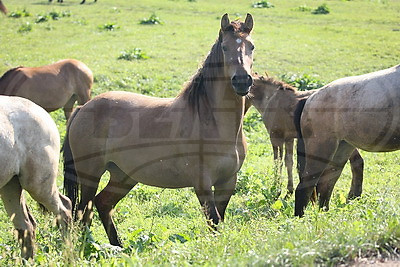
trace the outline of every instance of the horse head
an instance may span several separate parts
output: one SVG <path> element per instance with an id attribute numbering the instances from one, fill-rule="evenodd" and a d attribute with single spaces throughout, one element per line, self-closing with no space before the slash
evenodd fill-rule
<path id="1" fill-rule="evenodd" d="M 253 17 L 248 13 L 245 22 L 233 21 L 231 23 L 226 13 L 222 18 L 219 39 L 221 43 L 221 48 L 223 52 L 225 74 L 230 77 L 232 86 L 236 93 L 241 96 L 247 95 L 253 83 L 251 70 L 253 61 L 253 54 L 254 46 L 250 36 L 250 33 L 253 27 Z"/>

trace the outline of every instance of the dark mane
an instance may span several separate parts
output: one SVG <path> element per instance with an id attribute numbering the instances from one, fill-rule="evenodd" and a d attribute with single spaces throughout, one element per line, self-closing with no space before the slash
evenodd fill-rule
<path id="1" fill-rule="evenodd" d="M 278 90 L 284 90 L 293 91 L 297 91 L 297 88 L 282 81 L 276 80 L 273 78 L 268 76 L 266 77 L 262 76 L 258 76 L 256 73 L 256 77 L 257 77 L 264 83 L 271 84 L 271 85 L 279 87 Z"/>
<path id="2" fill-rule="evenodd" d="M 184 87 L 178 96 L 187 99 L 190 106 L 193 110 L 197 109 L 198 112 L 200 101 L 204 100 L 207 101 L 206 98 L 207 95 L 206 88 L 210 87 L 212 82 L 223 79 L 220 72 L 224 65 L 224 61 L 222 49 L 222 30 L 220 30 L 219 36 L 215 43 L 212 47 L 210 51 L 202 65 L 191 79 Z M 246 30 L 241 22 L 237 21 L 232 21 L 231 23 L 225 31 L 232 31 L 235 36 L 239 36 L 247 34 Z"/>
<path id="3" fill-rule="evenodd" d="M 202 65 L 197 72 L 192 78 L 185 86 L 179 95 L 183 97 L 188 100 L 190 106 L 194 108 L 199 105 L 201 99 L 206 97 L 206 88 L 214 81 L 218 78 L 221 66 L 223 68 L 223 56 L 222 52 L 221 43 L 219 39 L 218 39 L 212 48 Z"/>

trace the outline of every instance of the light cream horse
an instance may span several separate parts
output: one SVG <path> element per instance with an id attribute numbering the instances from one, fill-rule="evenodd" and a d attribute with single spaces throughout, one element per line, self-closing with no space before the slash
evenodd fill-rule
<path id="1" fill-rule="evenodd" d="M 19 67 L 8 70 L 0 79 L 0 94 L 4 95 L 24 97 L 34 102 L 49 112 L 56 110 L 63 107 L 66 118 L 68 119 L 71 113 L 73 106 L 76 101 L 81 105 L 87 102 L 90 98 L 91 89 L 93 82 L 93 75 L 90 69 L 83 63 L 77 60 L 71 59 L 65 59 L 50 65 L 29 68 L 27 67 Z"/>
<path id="2" fill-rule="evenodd" d="M 296 122 L 301 131 L 301 137 L 298 144 L 298 152 L 305 152 L 305 160 L 301 161 L 302 170 L 300 182 L 296 189 L 295 215 L 302 216 L 314 187 L 316 186 L 320 194 L 320 205 L 327 208 L 334 186 L 342 171 L 343 167 L 356 147 L 371 152 L 388 152 L 400 149 L 400 65 L 391 68 L 363 75 L 340 79 L 325 86 L 318 92 L 312 95 L 296 112 Z M 321 175 L 328 170 L 330 175 Z"/>
<path id="3" fill-rule="evenodd" d="M 18 97 L 0 96 L 0 193 L 4 206 L 18 233 L 18 238 L 21 244 L 22 257 L 27 258 L 33 257 L 36 222 L 30 213 L 22 193 L 23 189 L 30 193 L 32 197 L 50 211 L 61 217 L 60 223 L 64 224 L 71 221 L 71 203 L 68 198 L 59 193 L 56 183 L 56 178 L 58 170 L 60 145 L 59 135 L 56 125 L 47 112 L 37 105 L 26 99 Z"/>
<path id="4" fill-rule="evenodd" d="M 287 184 L 288 195 L 293 194 L 293 151 L 294 139 L 297 138 L 297 132 L 294 121 L 294 114 L 297 106 L 300 100 L 306 99 L 319 90 L 299 91 L 294 87 L 283 82 L 270 78 L 257 75 L 253 77 L 254 83 L 249 93 L 246 98 L 246 106 L 250 107 L 252 104 L 256 108 L 261 115 L 265 126 L 270 136 L 271 143 L 273 148 L 274 156 L 275 161 L 283 159 L 283 151 L 285 150 L 284 160 L 288 176 L 288 186 Z M 353 176 L 350 190 L 348 195 L 348 199 L 352 199 L 361 195 L 362 191 L 363 173 L 364 160 L 359 153 L 356 148 L 349 159 Z"/>
<path id="5" fill-rule="evenodd" d="M 89 202 L 94 201 L 108 236 L 111 244 L 121 246 L 111 215 L 114 206 L 139 182 L 144 184 L 166 188 L 193 187 L 208 219 L 215 225 L 224 218 L 225 209 L 235 188 L 237 173 L 241 166 L 245 157 L 246 145 L 242 129 L 245 100 L 243 96 L 247 94 L 252 84 L 251 70 L 254 46 L 249 35 L 253 27 L 252 15 L 248 14 L 244 23 L 237 21 L 230 22 L 226 13 L 222 18 L 219 36 L 202 66 L 176 98 L 165 99 L 124 92 L 108 92 L 94 98 L 72 115 L 64 144 L 65 184 L 68 194 L 72 200 L 76 199 L 76 187 L 78 182 L 81 188 L 78 214 L 83 212 L 83 219 L 87 224 L 91 220 L 92 206 Z M 107 186 L 95 197 L 100 178 L 107 169 L 110 173 L 110 180 Z M 76 182 L 75 169 L 78 177 Z"/>
<path id="6" fill-rule="evenodd" d="M 4 14 L 6 15 L 8 11 L 7 10 L 7 9 L 4 4 L 3 4 L 1 0 L 0 1 L 0 11 Z"/>

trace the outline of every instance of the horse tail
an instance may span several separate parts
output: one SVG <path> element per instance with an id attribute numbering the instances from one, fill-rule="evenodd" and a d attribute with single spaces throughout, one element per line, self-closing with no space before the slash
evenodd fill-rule
<path id="1" fill-rule="evenodd" d="M 297 167 L 300 179 L 301 179 L 303 172 L 305 168 L 305 146 L 300 123 L 302 113 L 307 99 L 303 97 L 298 103 L 295 110 L 294 115 L 294 122 L 297 134 L 298 143 L 297 144 Z"/>
<path id="2" fill-rule="evenodd" d="M 64 167 L 64 192 L 71 201 L 72 203 L 72 211 L 74 211 L 78 200 L 79 186 L 77 174 L 71 149 L 69 141 L 69 134 L 70 126 L 72 122 L 81 108 L 79 105 L 73 112 L 70 117 L 68 121 L 67 126 L 66 133 L 62 149 L 63 153 Z"/>
<path id="3" fill-rule="evenodd" d="M 0 1 L 0 11 L 6 15 L 7 15 L 8 11 L 4 4 L 3 4 L 1 0 Z"/>

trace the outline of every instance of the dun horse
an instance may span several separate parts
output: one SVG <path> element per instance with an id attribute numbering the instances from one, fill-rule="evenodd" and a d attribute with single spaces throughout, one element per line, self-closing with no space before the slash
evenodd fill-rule
<path id="1" fill-rule="evenodd" d="M 252 84 L 251 70 L 254 46 L 249 35 L 253 27 L 253 18 L 249 13 L 244 23 L 237 21 L 230 22 L 227 13 L 222 18 L 219 36 L 202 66 L 177 97 L 172 99 L 163 99 L 125 92 L 109 92 L 98 96 L 72 114 L 64 144 L 65 184 L 68 195 L 72 200 L 76 200 L 76 188 L 79 182 L 81 199 L 78 205 L 78 216 L 83 212 L 83 222 L 90 223 L 92 215 L 91 200 L 95 204 L 111 244 L 121 246 L 111 215 L 112 208 L 138 183 L 167 188 L 193 187 L 207 218 L 216 226 L 224 217 L 225 211 L 236 184 L 236 177 L 245 157 L 246 145 L 242 129 L 245 100 L 243 96 L 247 94 Z M 107 169 L 110 173 L 110 180 L 107 186 L 95 197 L 96 192 L 101 177 Z M 78 177 L 76 181 L 74 166 Z"/>
<path id="2" fill-rule="evenodd" d="M 68 119 L 71 113 L 73 106 L 76 101 L 81 105 L 87 102 L 90 98 L 91 88 L 93 81 L 93 76 L 91 70 L 83 63 L 77 60 L 71 59 L 65 59 L 57 62 L 53 64 L 39 67 L 19 67 L 8 70 L 0 79 L 0 94 L 3 95 L 24 97 L 34 102 L 49 112 L 56 110 L 63 107 L 66 118 Z"/>
<path id="3" fill-rule="evenodd" d="M 293 151 L 294 139 L 298 137 L 294 121 L 294 113 L 300 100 L 305 99 L 319 90 L 299 91 L 294 87 L 282 82 L 274 80 L 273 78 L 266 78 L 258 75 L 254 77 L 254 83 L 247 97 L 246 102 L 246 106 L 254 105 L 261 115 L 265 126 L 270 136 L 274 154 L 274 160 L 283 159 L 283 149 L 285 149 L 284 163 L 287 169 L 288 179 L 287 191 L 289 195 L 293 193 Z M 363 159 L 356 149 L 355 149 L 349 160 L 351 165 L 353 176 L 351 187 L 348 195 L 348 199 L 352 199 L 361 195 L 363 178 Z"/>
<path id="4" fill-rule="evenodd" d="M 21 244 L 22 257 L 27 258 L 33 257 L 36 222 L 29 211 L 22 193 L 23 189 L 29 192 L 32 197 L 50 211 L 61 217 L 61 224 L 71 221 L 71 203 L 69 199 L 59 193 L 56 183 L 56 178 L 58 170 L 60 143 L 58 130 L 53 120 L 43 109 L 27 99 L 16 97 L 0 96 L 0 193 L 4 206 L 18 233 L 18 238 Z"/>
<path id="5" fill-rule="evenodd" d="M 298 145 L 298 153 L 305 152 L 305 160 L 300 161 L 302 170 L 300 182 L 296 189 L 295 204 L 295 215 L 302 216 L 314 187 L 317 186 L 320 196 L 320 205 L 327 208 L 335 184 L 342 171 L 343 167 L 356 147 L 371 152 L 388 152 L 400 149 L 400 98 L 400 65 L 391 68 L 359 76 L 349 77 L 337 80 L 325 86 L 318 92 L 314 94 L 296 111 L 297 123 L 300 128 L 300 137 Z M 326 170 L 330 170 L 328 175 L 321 176 Z"/>

